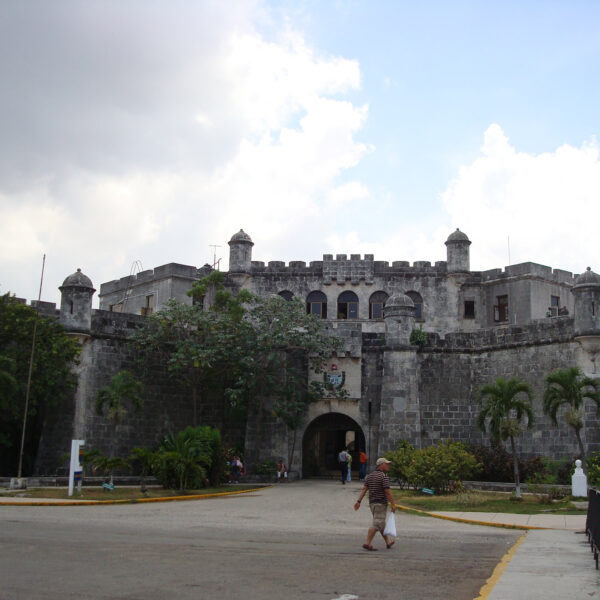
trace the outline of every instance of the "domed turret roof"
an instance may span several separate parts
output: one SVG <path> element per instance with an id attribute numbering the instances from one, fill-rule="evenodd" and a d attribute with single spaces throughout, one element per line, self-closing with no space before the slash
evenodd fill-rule
<path id="1" fill-rule="evenodd" d="M 586 271 L 577 277 L 575 281 L 575 287 L 586 286 L 600 286 L 600 276 L 592 271 L 590 267 L 587 267 Z"/>
<path id="2" fill-rule="evenodd" d="M 64 281 L 61 287 L 76 287 L 94 289 L 91 279 L 84 274 L 79 267 L 76 272 L 68 276 Z"/>
<path id="3" fill-rule="evenodd" d="M 467 235 L 459 230 L 459 228 L 458 228 L 453 232 L 451 233 L 447 239 L 446 243 L 451 242 L 470 242 L 470 241 Z"/>
<path id="4" fill-rule="evenodd" d="M 252 241 L 249 235 L 242 230 L 244 229 L 240 229 L 240 231 L 233 235 L 229 243 L 236 242 L 241 242 L 252 243 Z"/>
<path id="5" fill-rule="evenodd" d="M 385 308 L 394 307 L 407 307 L 414 308 L 414 303 L 412 299 L 408 296 L 401 292 L 391 295 L 385 303 Z"/>

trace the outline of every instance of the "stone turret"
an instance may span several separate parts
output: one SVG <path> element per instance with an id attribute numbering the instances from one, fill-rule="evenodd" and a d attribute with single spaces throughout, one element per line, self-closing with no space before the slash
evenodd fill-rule
<path id="1" fill-rule="evenodd" d="M 386 333 L 386 343 L 390 345 L 409 345 L 411 334 L 414 328 L 415 318 L 415 306 L 412 299 L 403 293 L 399 293 L 389 297 L 384 306 L 384 317 Z"/>
<path id="2" fill-rule="evenodd" d="M 386 342 L 387 347 L 382 358 L 383 363 L 381 393 L 379 444 L 379 454 L 393 449 L 399 439 L 405 439 L 419 449 L 421 442 L 421 434 L 419 399 L 419 389 L 414 375 L 417 371 L 417 352 L 415 347 L 410 345 L 410 337 L 414 327 L 415 317 L 415 306 L 411 298 L 401 292 L 392 295 L 384 305 L 384 314 Z"/>
<path id="3" fill-rule="evenodd" d="M 76 272 L 66 278 L 63 283 L 59 288 L 61 292 L 60 322 L 68 333 L 72 333 L 89 334 L 91 330 L 91 313 L 92 297 L 95 291 L 89 277 L 82 273 L 79 267 Z"/>
<path id="4" fill-rule="evenodd" d="M 592 271 L 589 266 L 586 271 L 575 279 L 575 284 L 571 290 L 574 296 L 575 301 L 574 312 L 574 332 L 576 336 L 587 335 L 600 335 L 600 276 Z"/>
<path id="5" fill-rule="evenodd" d="M 586 271 L 575 279 L 575 284 L 571 290 L 575 298 L 574 311 L 574 330 L 575 338 L 579 343 L 592 366 L 591 373 L 598 373 L 596 361 L 600 353 L 600 276 L 593 272 L 589 266 Z M 584 363 L 584 370 L 587 370 Z"/>
<path id="6" fill-rule="evenodd" d="M 251 269 L 252 253 L 252 247 L 254 244 L 249 235 L 244 232 L 242 228 L 238 233 L 234 234 L 228 243 L 230 247 L 229 270 L 230 273 L 249 273 Z"/>
<path id="7" fill-rule="evenodd" d="M 470 252 L 469 247 L 471 243 L 467 236 L 457 228 L 448 238 L 445 244 L 447 247 L 447 273 L 468 273 L 470 270 Z"/>

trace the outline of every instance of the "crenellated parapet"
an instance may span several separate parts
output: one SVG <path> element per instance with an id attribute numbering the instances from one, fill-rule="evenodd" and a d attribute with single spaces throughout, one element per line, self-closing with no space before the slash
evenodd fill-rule
<path id="1" fill-rule="evenodd" d="M 574 285 L 576 277 L 572 272 L 558 269 L 532 262 L 526 262 L 508 266 L 503 269 L 499 268 L 492 269 L 481 272 L 481 278 L 483 283 L 494 282 L 500 280 L 507 280 L 517 277 L 525 277 L 536 278 L 570 286 Z"/>
<path id="2" fill-rule="evenodd" d="M 409 261 L 381 261 L 375 261 L 373 255 L 365 254 L 363 259 L 360 254 L 351 254 L 349 259 L 347 254 L 338 254 L 334 256 L 330 254 L 323 254 L 323 261 L 312 261 L 307 264 L 305 261 L 291 261 L 287 264 L 283 261 L 270 261 L 266 263 L 262 261 L 252 261 L 250 274 L 274 273 L 285 275 L 312 275 L 322 277 L 325 285 L 337 282 L 347 282 L 356 283 L 360 281 L 371 285 L 376 277 L 387 277 L 395 275 L 444 275 L 447 271 L 447 261 L 438 261 L 433 264 L 429 261 L 414 261 L 411 266 Z"/>

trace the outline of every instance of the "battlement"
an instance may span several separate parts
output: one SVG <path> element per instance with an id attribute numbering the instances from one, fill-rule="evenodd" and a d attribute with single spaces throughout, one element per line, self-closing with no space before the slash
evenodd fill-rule
<path id="1" fill-rule="evenodd" d="M 101 284 L 99 296 L 103 296 L 137 285 L 153 281 L 165 279 L 173 277 L 188 279 L 198 279 L 206 275 L 206 266 L 199 269 L 193 266 L 176 263 L 170 263 L 148 270 L 147 270 Z"/>
<path id="2" fill-rule="evenodd" d="M 285 261 L 270 261 L 266 264 L 261 261 L 251 261 L 251 270 L 252 274 L 272 273 L 292 275 L 311 275 L 323 278 L 323 283 L 327 285 L 333 282 L 348 281 L 356 283 L 363 280 L 368 284 L 373 282 L 374 276 L 387 276 L 395 274 L 430 274 L 435 275 L 447 273 L 447 261 L 438 261 L 432 266 L 431 261 L 414 261 L 412 266 L 409 261 L 395 261 L 390 264 L 388 261 L 375 261 L 373 254 L 366 254 L 361 258 L 361 254 L 351 254 L 349 258 L 347 254 L 328 254 L 323 254 L 323 261 L 311 261 L 308 265 L 303 261 L 290 261 L 286 267 Z"/>
<path id="3" fill-rule="evenodd" d="M 575 277 L 571 272 L 559 269 L 553 269 L 547 266 L 531 262 L 526 262 L 518 264 L 507 266 L 503 270 L 499 268 L 484 271 L 480 274 L 484 283 L 516 277 L 526 277 L 524 276 L 534 277 L 565 284 L 574 285 Z"/>
<path id="4" fill-rule="evenodd" d="M 31 300 L 30 307 L 38 311 L 39 314 L 45 317 L 58 317 L 59 311 L 57 308 L 56 303 L 36 300 Z M 14 297 L 13 300 L 20 304 L 27 305 L 27 300 L 23 298 Z"/>

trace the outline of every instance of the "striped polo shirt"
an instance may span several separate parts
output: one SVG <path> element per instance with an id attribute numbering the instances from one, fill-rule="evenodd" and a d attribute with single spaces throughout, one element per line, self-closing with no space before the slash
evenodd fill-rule
<path id="1" fill-rule="evenodd" d="M 388 475 L 382 471 L 376 470 L 367 475 L 365 479 L 365 485 L 368 489 L 369 495 L 369 503 L 386 504 L 387 506 L 388 501 L 384 490 L 390 488 L 390 481 Z"/>

